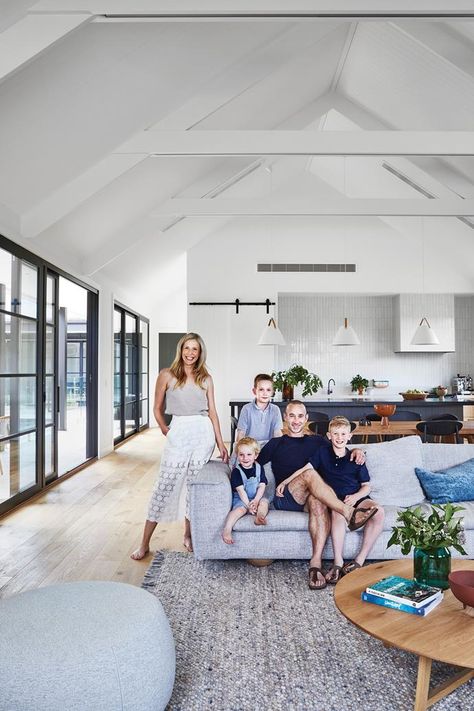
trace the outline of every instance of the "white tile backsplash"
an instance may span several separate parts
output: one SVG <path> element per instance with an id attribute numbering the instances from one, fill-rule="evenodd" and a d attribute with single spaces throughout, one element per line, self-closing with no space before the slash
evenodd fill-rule
<path id="1" fill-rule="evenodd" d="M 357 372 L 368 379 L 389 380 L 389 389 L 375 391 L 382 397 L 410 388 L 429 389 L 441 384 L 451 387 L 451 378 L 458 373 L 474 375 L 474 327 L 473 318 L 474 296 L 455 296 L 455 327 L 456 349 L 455 353 L 395 353 L 393 333 L 393 296 L 341 296 L 310 294 L 305 295 L 280 294 L 278 300 L 278 321 L 288 346 L 278 348 L 278 370 L 284 369 L 295 363 L 299 363 L 320 376 L 326 389 L 328 379 L 332 377 L 336 382 L 334 394 L 346 397 L 350 392 L 350 381 Z M 361 340 L 361 346 L 332 346 L 332 340 L 346 315 Z"/>

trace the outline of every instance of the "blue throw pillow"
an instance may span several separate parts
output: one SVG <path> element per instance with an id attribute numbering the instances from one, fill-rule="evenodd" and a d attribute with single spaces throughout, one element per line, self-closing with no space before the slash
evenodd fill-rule
<path id="1" fill-rule="evenodd" d="M 474 500 L 474 458 L 455 466 L 435 472 L 419 468 L 415 468 L 415 472 L 418 478 L 428 500 L 433 503 L 442 504 L 451 502 L 470 501 Z"/>

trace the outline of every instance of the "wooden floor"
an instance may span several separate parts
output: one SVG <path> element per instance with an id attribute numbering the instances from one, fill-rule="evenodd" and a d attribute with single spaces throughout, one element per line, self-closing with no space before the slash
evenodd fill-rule
<path id="1" fill-rule="evenodd" d="M 139 562 L 132 561 L 129 556 L 139 542 L 164 440 L 158 429 L 150 429 L 132 439 L 114 452 L 52 488 L 48 492 L 0 519 L 0 597 L 6 597 L 18 592 L 59 582 L 82 580 L 113 580 L 139 585 L 153 556 Z M 182 550 L 183 523 L 159 524 L 152 540 L 152 550 L 161 549 Z"/>

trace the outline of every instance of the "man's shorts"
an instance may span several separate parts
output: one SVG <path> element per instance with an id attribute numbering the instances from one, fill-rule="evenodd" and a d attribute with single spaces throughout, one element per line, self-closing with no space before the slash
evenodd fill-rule
<path id="1" fill-rule="evenodd" d="M 284 490 L 283 496 L 281 497 L 275 495 L 273 499 L 273 505 L 276 510 L 295 511 L 300 512 L 304 511 L 305 504 L 299 504 L 294 498 L 289 490 L 287 485 Z"/>

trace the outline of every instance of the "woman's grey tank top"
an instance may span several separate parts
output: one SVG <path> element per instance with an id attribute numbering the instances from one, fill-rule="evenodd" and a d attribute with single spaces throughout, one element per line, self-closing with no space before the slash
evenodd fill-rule
<path id="1" fill-rule="evenodd" d="M 169 385 L 166 391 L 166 406 L 165 413 L 169 415 L 185 416 L 196 415 L 208 416 L 207 383 L 203 383 L 206 389 L 203 389 L 195 383 L 187 381 L 182 387 L 175 387 L 176 383 L 176 378 L 172 377 Z"/>

